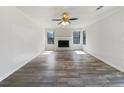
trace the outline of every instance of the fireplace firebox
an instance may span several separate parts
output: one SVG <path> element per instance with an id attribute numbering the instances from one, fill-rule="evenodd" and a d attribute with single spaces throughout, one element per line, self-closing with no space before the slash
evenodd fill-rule
<path id="1" fill-rule="evenodd" d="M 69 47 L 69 40 L 59 40 L 58 43 L 58 47 Z"/>

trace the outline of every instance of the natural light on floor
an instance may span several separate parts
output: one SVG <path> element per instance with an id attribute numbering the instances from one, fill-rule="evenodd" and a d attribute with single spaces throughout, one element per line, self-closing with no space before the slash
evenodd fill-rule
<path id="1" fill-rule="evenodd" d="M 46 51 L 41 55 L 48 55 L 52 53 L 54 51 Z"/>
<path id="2" fill-rule="evenodd" d="M 75 51 L 77 55 L 78 54 L 87 54 L 85 52 L 81 51 Z"/>

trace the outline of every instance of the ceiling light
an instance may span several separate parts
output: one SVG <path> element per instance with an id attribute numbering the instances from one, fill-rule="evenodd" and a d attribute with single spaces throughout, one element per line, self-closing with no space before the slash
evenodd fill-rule
<path id="1" fill-rule="evenodd" d="M 64 22 L 64 21 L 60 24 L 64 25 L 64 26 L 69 24 L 69 22 Z"/>

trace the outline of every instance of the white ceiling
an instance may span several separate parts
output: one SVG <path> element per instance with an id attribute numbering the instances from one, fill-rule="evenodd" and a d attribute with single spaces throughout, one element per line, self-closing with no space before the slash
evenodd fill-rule
<path id="1" fill-rule="evenodd" d="M 63 12 L 65 12 L 65 11 L 69 13 L 70 17 L 75 17 L 79 18 L 79 19 L 75 21 L 71 21 L 71 24 L 67 25 L 70 27 L 81 28 L 90 24 L 92 24 L 92 23 L 97 21 L 110 14 L 115 10 L 119 8 L 120 7 L 109 6 L 105 6 L 99 10 L 97 12 L 96 9 L 98 6 L 53 6 L 55 7 L 51 6 L 18 6 L 20 7 L 16 7 L 19 9 L 29 16 L 34 20 L 39 23 L 39 24 L 45 28 L 54 28 L 59 27 L 62 25 L 58 25 L 56 21 L 51 21 L 51 19 L 56 18 L 61 18 Z"/>

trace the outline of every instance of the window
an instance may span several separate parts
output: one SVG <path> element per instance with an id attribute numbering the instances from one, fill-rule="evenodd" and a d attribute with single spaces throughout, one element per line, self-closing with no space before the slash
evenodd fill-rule
<path id="1" fill-rule="evenodd" d="M 86 31 L 83 31 L 83 44 L 86 45 Z"/>
<path id="2" fill-rule="evenodd" d="M 54 44 L 54 32 L 47 32 L 47 40 L 48 44 Z"/>
<path id="3" fill-rule="evenodd" d="M 76 44 L 80 44 L 80 32 L 73 32 L 73 43 Z"/>

